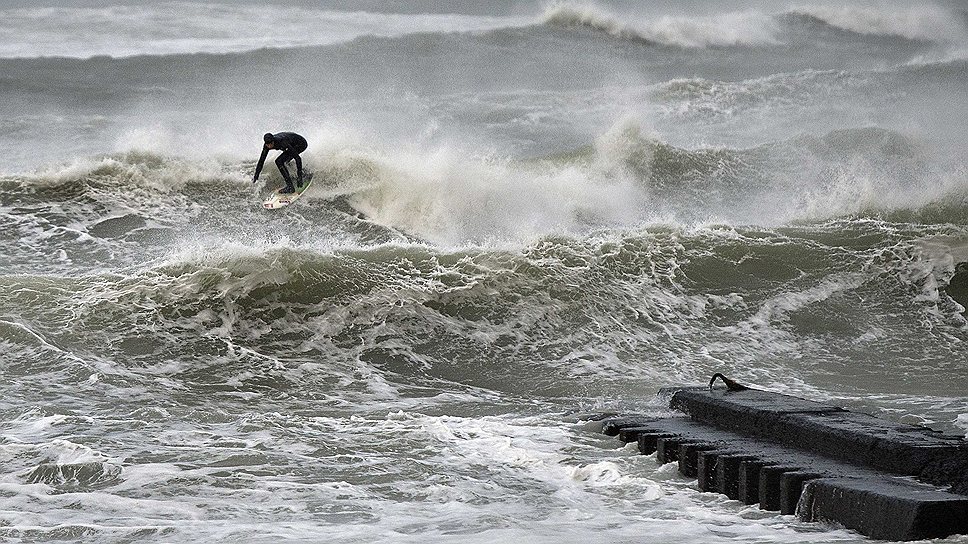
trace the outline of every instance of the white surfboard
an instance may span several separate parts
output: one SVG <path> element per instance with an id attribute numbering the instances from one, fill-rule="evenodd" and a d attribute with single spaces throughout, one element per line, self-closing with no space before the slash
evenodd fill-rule
<path id="1" fill-rule="evenodd" d="M 304 172 L 303 184 L 302 187 L 296 189 L 295 193 L 281 194 L 278 190 L 273 192 L 268 198 L 264 200 L 263 205 L 264 209 L 277 209 L 285 207 L 296 201 L 306 190 L 310 185 L 313 179 L 313 174 L 310 172 Z"/>

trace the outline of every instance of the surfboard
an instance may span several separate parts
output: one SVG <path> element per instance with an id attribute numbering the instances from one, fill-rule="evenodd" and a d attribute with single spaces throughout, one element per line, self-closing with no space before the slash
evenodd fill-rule
<path id="1" fill-rule="evenodd" d="M 310 186 L 313 179 L 313 173 L 309 172 L 304 172 L 303 184 L 302 187 L 298 187 L 294 193 L 282 194 L 278 190 L 273 192 L 268 198 L 264 200 L 263 205 L 264 209 L 279 209 L 288 206 L 297 200 L 306 190 Z"/>

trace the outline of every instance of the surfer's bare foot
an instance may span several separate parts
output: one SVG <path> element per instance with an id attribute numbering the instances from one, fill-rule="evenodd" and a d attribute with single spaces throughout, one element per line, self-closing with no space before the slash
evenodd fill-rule
<path id="1" fill-rule="evenodd" d="M 290 194 L 295 192 L 295 188 L 291 185 L 288 185 L 278 191 L 281 194 Z"/>

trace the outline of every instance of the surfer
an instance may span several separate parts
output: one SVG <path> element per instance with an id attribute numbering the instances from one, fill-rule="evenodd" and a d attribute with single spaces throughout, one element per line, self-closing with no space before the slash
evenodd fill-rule
<path id="1" fill-rule="evenodd" d="M 286 183 L 286 187 L 279 190 L 279 193 L 294 193 L 295 189 L 290 175 L 286 167 L 287 162 L 295 159 L 297 171 L 297 186 L 301 188 L 303 184 L 303 176 L 302 161 L 299 154 L 307 149 L 308 144 L 305 138 L 293 132 L 281 132 L 276 134 L 268 133 L 264 134 L 264 146 L 254 174 L 253 183 L 257 182 L 270 149 L 281 150 L 282 154 L 277 157 L 275 162 Z"/>

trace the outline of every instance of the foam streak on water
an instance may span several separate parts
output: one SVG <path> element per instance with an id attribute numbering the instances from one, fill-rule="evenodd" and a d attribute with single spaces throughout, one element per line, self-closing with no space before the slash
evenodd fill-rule
<path id="1" fill-rule="evenodd" d="M 801 522 L 698 491 L 694 482 L 579 422 L 575 412 L 665 413 L 660 386 L 706 383 L 710 374 L 964 435 L 967 426 L 968 168 L 964 159 L 965 12 L 955 4 L 813 3 L 782 7 L 732 1 L 727 8 L 667 2 L 644 8 L 630 2 L 454 2 L 446 11 L 421 0 L 392 3 L 297 2 L 273 8 L 225 1 L 133 4 L 48 3 L 4 7 L 0 116 L 0 318 L 0 539 L 89 541 L 574 542 L 834 542 L 863 540 L 839 527 Z M 311 142 L 303 158 L 315 181 L 296 205 L 274 213 L 261 208 L 261 198 L 283 181 L 271 162 L 256 185 L 251 179 L 264 131 L 296 130 Z"/>

